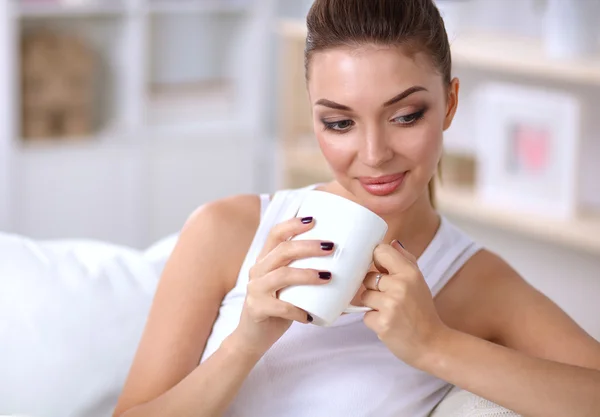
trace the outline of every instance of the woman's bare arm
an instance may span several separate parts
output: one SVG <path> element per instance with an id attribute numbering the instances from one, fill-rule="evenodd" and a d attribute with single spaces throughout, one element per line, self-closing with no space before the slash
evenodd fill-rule
<path id="1" fill-rule="evenodd" d="M 525 282 L 518 274 L 496 255 L 483 251 L 476 255 L 436 298 L 436 305 L 441 317 L 453 330 L 440 340 L 438 347 L 423 363 L 424 369 L 450 382 L 527 416 L 597 416 L 600 409 L 600 345 L 550 300 Z"/>
<path id="2" fill-rule="evenodd" d="M 198 364 L 223 298 L 233 286 L 242 263 L 258 225 L 260 214 L 260 204 L 257 196 L 238 196 L 206 205 L 195 212 L 183 228 L 178 242 L 163 272 L 140 344 L 121 397 L 113 416 L 162 416 L 217 416 L 227 406 L 258 359 L 257 355 L 239 349 L 231 338 L 225 341 L 220 349 L 201 365 Z"/>
<path id="3" fill-rule="evenodd" d="M 435 304 L 415 257 L 395 241 L 389 245 L 381 243 L 374 252 L 375 266 L 384 274 L 378 278 L 376 272 L 370 272 L 364 282 L 366 290 L 362 295 L 363 304 L 374 309 L 365 314 L 364 322 L 397 357 L 410 365 L 529 417 L 557 417 L 561 416 L 596 417 L 600 408 L 600 344 L 588 336 L 557 307 L 532 288 L 504 263 L 484 251 L 477 254 L 441 293 Z M 487 327 L 491 339 L 511 342 L 504 346 L 475 336 Z M 458 325 L 452 329 L 451 321 Z M 463 330 L 471 328 L 471 334 Z"/>
<path id="4" fill-rule="evenodd" d="M 438 339 L 437 349 L 432 350 L 420 363 L 420 368 L 438 377 L 523 415 L 531 417 L 559 417 L 563 416 L 596 417 L 600 409 L 600 371 L 539 358 L 483 340 L 467 334 L 450 329 L 445 337 Z"/>
<path id="5" fill-rule="evenodd" d="M 450 327 L 532 356 L 573 365 L 600 370 L 600 343 L 590 336 L 561 309 L 547 297 L 529 284 L 503 260 L 489 251 L 481 251 L 472 258 L 442 290 L 435 300 L 436 307 L 443 321 Z M 564 285 L 568 285 L 567 277 Z"/>

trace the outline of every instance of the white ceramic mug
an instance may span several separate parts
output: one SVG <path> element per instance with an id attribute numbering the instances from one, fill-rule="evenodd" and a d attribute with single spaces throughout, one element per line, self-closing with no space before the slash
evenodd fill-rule
<path id="1" fill-rule="evenodd" d="M 307 258 L 294 261 L 289 266 L 296 268 L 309 268 L 332 273 L 331 281 L 323 285 L 308 285 L 292 286 L 282 289 L 279 293 L 279 298 L 304 310 L 313 317 L 313 324 L 321 326 L 330 326 L 342 313 L 354 313 L 370 311 L 367 307 L 350 306 L 350 303 L 358 291 L 373 260 L 373 251 L 384 237 L 388 228 L 387 223 L 379 216 L 362 206 L 345 198 L 326 192 L 313 190 L 308 191 L 300 206 L 297 217 L 313 217 L 315 224 L 311 230 L 295 237 L 291 240 L 311 240 L 330 241 L 334 243 L 334 249 L 329 256 Z"/>

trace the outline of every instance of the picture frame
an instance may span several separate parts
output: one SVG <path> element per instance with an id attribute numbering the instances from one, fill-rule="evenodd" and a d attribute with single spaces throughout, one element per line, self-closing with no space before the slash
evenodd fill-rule
<path id="1" fill-rule="evenodd" d="M 477 138 L 476 152 L 478 161 L 476 188 L 479 196 L 483 201 L 501 208 L 524 211 L 548 217 L 567 219 L 576 216 L 578 202 L 577 169 L 580 149 L 581 121 L 581 110 L 579 101 L 573 96 L 563 92 L 505 83 L 489 83 L 483 87 L 477 97 L 478 107 L 476 134 Z"/>

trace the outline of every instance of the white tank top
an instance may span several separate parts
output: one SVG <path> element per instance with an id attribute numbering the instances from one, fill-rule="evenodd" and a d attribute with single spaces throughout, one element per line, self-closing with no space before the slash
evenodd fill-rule
<path id="1" fill-rule="evenodd" d="M 395 357 L 363 322 L 363 314 L 342 315 L 331 327 L 326 328 L 294 322 L 290 328 L 260 360 L 245 381 L 225 415 L 229 417 L 397 417 L 401 416 L 416 417 L 427 416 L 451 387 L 446 382 L 411 367 Z M 223 341 L 238 325 L 246 292 L 249 268 L 254 264 L 271 228 L 278 223 L 295 216 L 304 193 L 315 185 L 301 189 L 279 191 L 270 202 L 268 195 L 261 195 L 261 221 L 253 241 L 241 268 L 235 287 L 224 298 L 201 360 L 203 361 L 215 352 Z M 435 236 L 419 259 L 418 264 L 434 296 L 481 247 L 443 218 Z"/>

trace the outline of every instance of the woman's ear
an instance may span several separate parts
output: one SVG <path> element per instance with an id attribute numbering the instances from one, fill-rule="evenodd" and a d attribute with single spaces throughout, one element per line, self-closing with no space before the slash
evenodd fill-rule
<path id="1" fill-rule="evenodd" d="M 444 131 L 448 129 L 451 125 L 457 110 L 458 106 L 458 95 L 459 91 L 460 83 L 458 78 L 454 78 L 448 88 L 448 92 L 445 118 L 443 128 Z"/>

